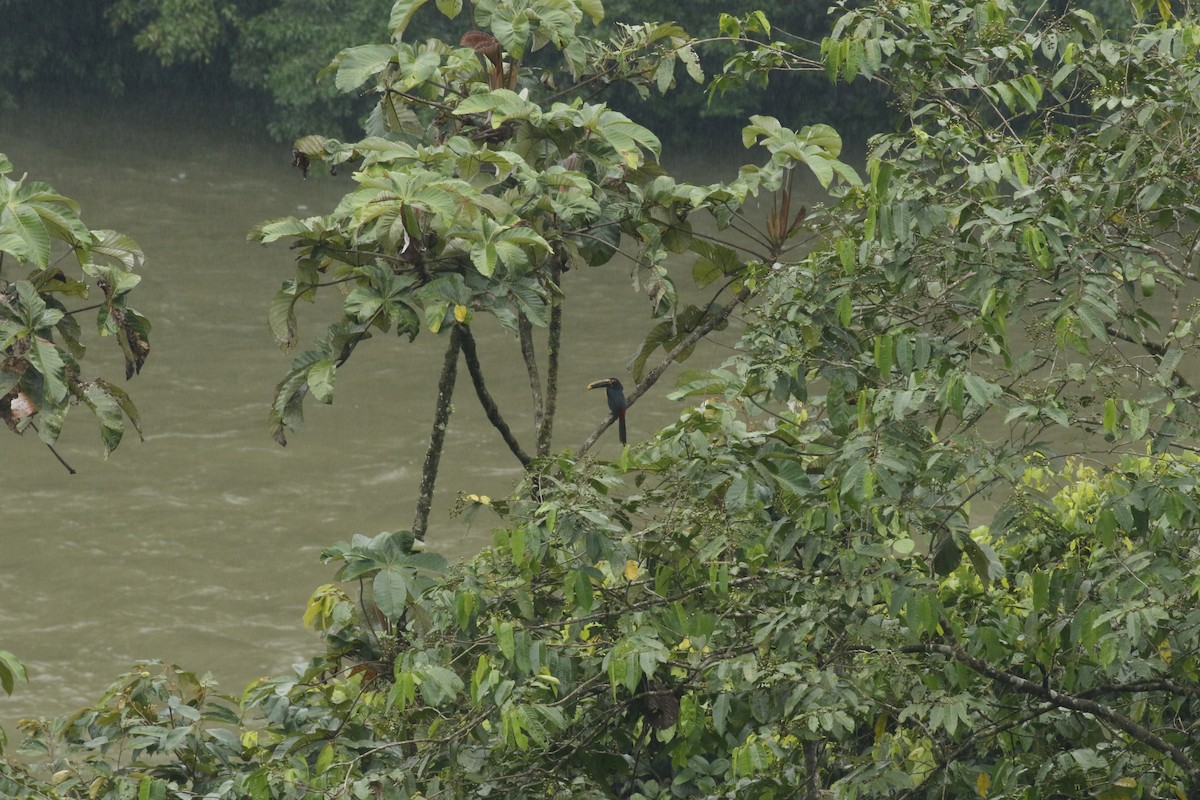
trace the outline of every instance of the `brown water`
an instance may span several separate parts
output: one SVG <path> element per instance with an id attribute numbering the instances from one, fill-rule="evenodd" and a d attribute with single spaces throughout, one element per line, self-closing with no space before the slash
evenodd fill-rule
<path id="1" fill-rule="evenodd" d="M 333 575 L 317 556 L 331 542 L 410 526 L 445 339 L 422 334 L 413 346 L 390 336 L 366 342 L 340 373 L 333 407 L 309 402 L 305 427 L 282 449 L 267 435 L 267 411 L 274 387 L 292 358 L 277 348 L 265 324 L 267 303 L 292 269 L 288 249 L 246 244 L 246 230 L 265 217 L 327 213 L 350 182 L 317 174 L 305 181 L 289 166 L 290 148 L 258 140 L 223 125 L 219 112 L 156 119 L 153 109 L 59 103 L 0 116 L 0 148 L 16 167 L 80 202 L 88 225 L 130 233 L 148 254 L 134 305 L 153 322 L 152 354 L 142 374 L 127 386 L 142 413 L 145 443 L 131 434 L 106 463 L 89 412 L 79 409 L 69 417 L 59 450 L 79 472 L 71 477 L 32 434 L 19 438 L 0 428 L 0 456 L 5 500 L 0 525 L 0 645 L 26 662 L 32 679 L 11 698 L 0 695 L 0 720 L 8 729 L 21 716 L 62 714 L 89 701 L 136 659 L 155 658 L 214 674 L 226 692 L 237 693 L 254 676 L 277 673 L 317 652 L 317 639 L 300 624 L 306 598 Z M 630 288 L 628 262 L 567 274 L 563 367 L 555 449 L 577 447 L 606 413 L 603 397 L 583 390 L 590 379 L 627 375 L 626 365 L 650 325 L 646 300 Z M 455 492 L 508 495 L 520 473 L 516 462 L 482 415 L 462 367 L 428 543 L 456 560 L 489 542 L 491 521 L 481 514 L 470 527 L 449 515 Z M 531 441 L 527 384 L 515 340 L 486 319 L 475 325 L 490 389 L 523 442 Z M 671 374 L 629 412 L 632 441 L 677 417 L 680 407 L 664 399 L 674 382 Z M 727 177 L 744 151 L 732 142 L 730 153 L 700 152 L 676 166 L 683 176 L 704 181 Z M 84 371 L 117 378 L 122 372 L 114 345 L 93 339 Z M 728 353 L 721 344 L 699 348 L 690 365 L 720 362 Z M 301 346 L 321 333 L 315 314 L 301 317 Z M 619 447 L 611 430 L 594 453 L 615 458 Z M 682 284 L 689 265 L 678 264 Z"/>

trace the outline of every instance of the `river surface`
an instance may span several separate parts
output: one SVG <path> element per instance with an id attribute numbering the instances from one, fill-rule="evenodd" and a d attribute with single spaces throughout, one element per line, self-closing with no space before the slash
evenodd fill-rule
<path id="1" fill-rule="evenodd" d="M 20 438 L 0 428 L 4 507 L 0 523 L 0 647 L 25 661 L 32 679 L 9 698 L 0 693 L 0 719 L 12 739 L 17 718 L 63 714 L 88 703 L 137 659 L 158 659 L 215 675 L 224 691 L 237 695 L 253 677 L 281 672 L 318 652 L 318 639 L 300 624 L 306 599 L 333 574 L 317 557 L 332 542 L 411 526 L 445 339 L 423 333 L 412 346 L 393 336 L 367 341 L 338 375 L 335 403 L 328 407 L 309 401 L 305 426 L 282 449 L 268 436 L 267 412 L 274 388 L 292 359 L 276 345 L 265 323 L 268 301 L 293 269 L 286 245 L 265 247 L 245 242 L 252 224 L 276 216 L 327 213 L 351 184 L 347 178 L 315 174 L 305 181 L 290 165 L 290 149 L 227 126 L 219 112 L 174 113 L 168 120 L 147 103 L 59 101 L 0 114 L 0 147 L 16 168 L 79 202 L 87 225 L 132 234 L 148 257 L 132 304 L 152 321 L 151 355 L 141 375 L 126 385 L 141 411 L 145 442 L 131 432 L 106 462 L 94 422 L 85 408 L 71 413 L 58 450 L 79 472 L 70 476 L 32 433 Z M 628 261 L 567 273 L 563 363 L 554 448 L 576 448 L 607 413 L 601 393 L 583 391 L 588 381 L 608 376 L 628 377 L 627 364 L 651 325 L 645 299 L 630 286 Z M 521 472 L 479 409 L 462 366 L 427 542 L 453 560 L 469 556 L 490 540 L 493 520 L 481 513 L 470 526 L 449 513 L 457 492 L 507 496 Z M 515 341 L 488 318 L 475 326 L 489 387 L 522 442 L 530 442 L 528 385 Z M 745 150 L 731 142 L 668 164 L 681 177 L 703 182 L 731 177 Z M 678 417 L 680 406 L 665 399 L 679 366 L 629 412 L 631 442 Z M 124 373 L 115 344 L 92 336 L 83 372 L 117 379 Z M 699 347 L 689 366 L 723 361 L 733 337 Z M 321 333 L 319 315 L 301 307 L 300 347 Z M 602 458 L 619 455 L 615 431 L 609 430 L 593 453 Z M 684 284 L 690 262 L 680 260 L 677 279 Z"/>

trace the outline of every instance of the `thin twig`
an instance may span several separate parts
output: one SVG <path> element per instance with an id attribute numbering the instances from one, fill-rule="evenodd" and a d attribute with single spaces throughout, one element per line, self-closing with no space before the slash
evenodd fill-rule
<path id="1" fill-rule="evenodd" d="M 65 460 L 51 444 L 44 442 L 54 456 L 71 475 L 77 474 L 77 471 L 67 462 Z M 32 427 L 34 431 L 40 433 L 35 423 L 30 422 L 30 427 Z"/>
<path id="2" fill-rule="evenodd" d="M 46 445 L 51 452 L 64 468 L 72 475 L 77 474 L 77 472 L 58 452 L 53 446 L 48 443 Z"/>

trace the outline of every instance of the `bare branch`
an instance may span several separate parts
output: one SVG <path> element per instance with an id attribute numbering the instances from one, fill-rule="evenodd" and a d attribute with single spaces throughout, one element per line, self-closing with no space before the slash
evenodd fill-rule
<path id="1" fill-rule="evenodd" d="M 523 466 L 528 466 L 531 460 L 530 456 L 524 451 L 503 418 L 496 403 L 488 391 L 483 377 L 473 334 L 467 325 L 457 325 L 456 330 L 460 331 L 462 350 L 477 396 L 489 420 L 499 433 L 510 449 Z"/>

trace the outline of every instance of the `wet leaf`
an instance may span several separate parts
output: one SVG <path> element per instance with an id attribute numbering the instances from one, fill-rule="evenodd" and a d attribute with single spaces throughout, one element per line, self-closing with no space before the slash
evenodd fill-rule
<path id="1" fill-rule="evenodd" d="M 333 358 L 325 358 L 313 364 L 308 373 L 308 385 L 315 399 L 329 405 L 333 400 L 336 366 Z"/>
<path id="2" fill-rule="evenodd" d="M 369 78 L 385 69 L 397 56 L 396 46 L 379 44 L 354 47 L 341 51 L 336 58 L 337 69 L 335 83 L 339 91 L 346 92 L 356 89 Z"/>
<path id="3" fill-rule="evenodd" d="M 379 571 L 374 578 L 372 585 L 374 600 L 381 612 L 391 620 L 396 621 L 404 614 L 410 594 L 410 586 L 407 570 L 400 566 L 390 566 Z"/>

